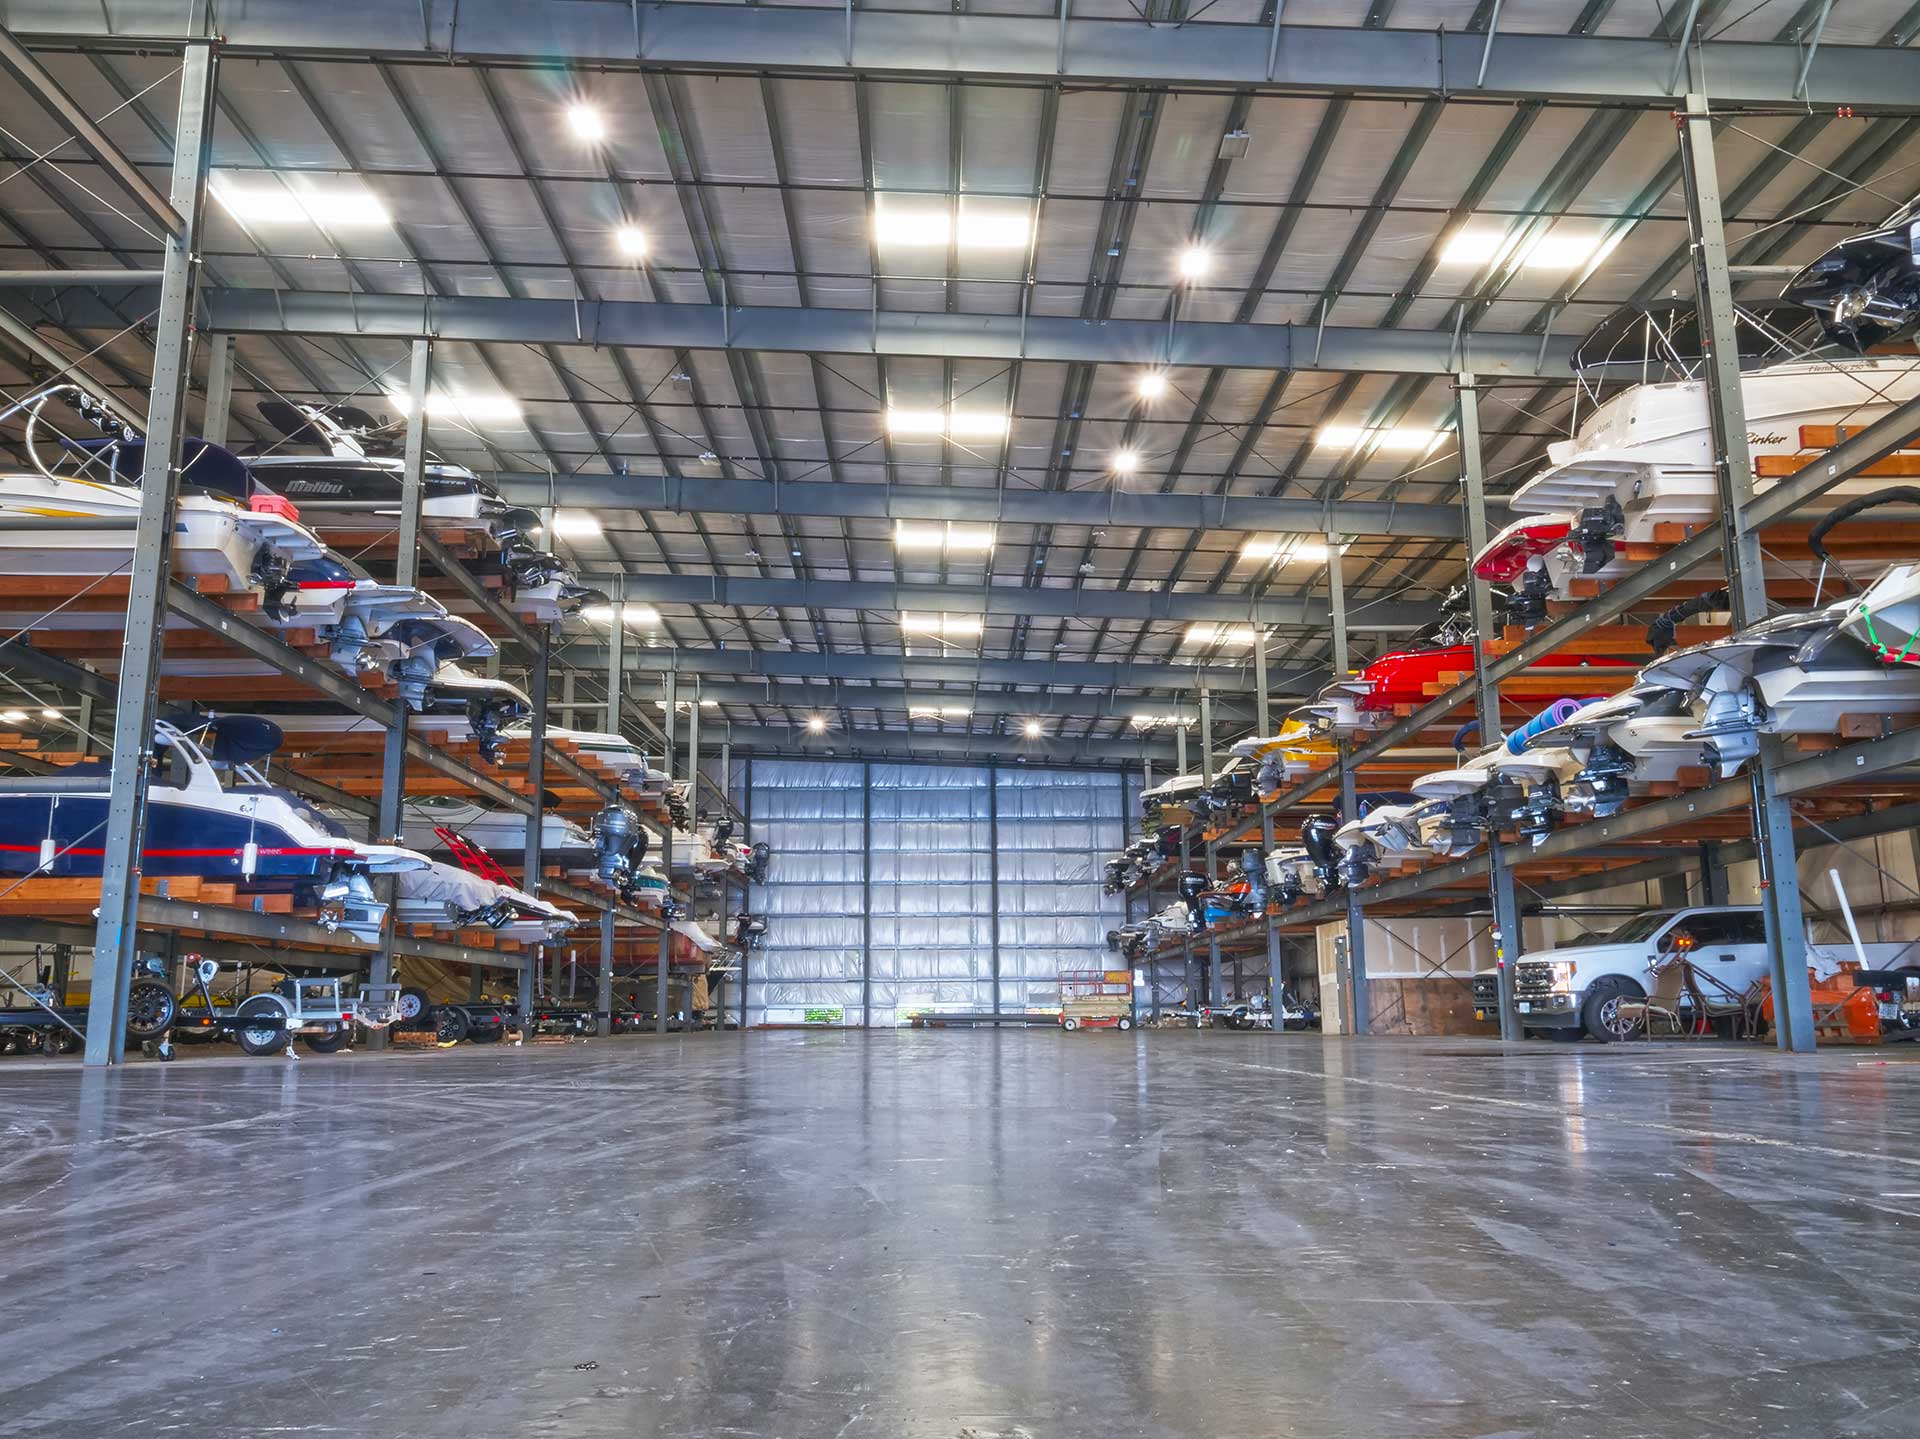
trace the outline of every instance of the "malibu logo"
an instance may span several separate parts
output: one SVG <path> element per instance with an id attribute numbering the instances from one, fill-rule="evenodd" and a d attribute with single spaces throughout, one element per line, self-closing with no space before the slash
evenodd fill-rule
<path id="1" fill-rule="evenodd" d="M 1757 432 L 1749 431 L 1747 435 L 1747 442 L 1750 447 L 1761 445 L 1785 445 L 1788 441 L 1785 435 L 1774 432 Z"/>

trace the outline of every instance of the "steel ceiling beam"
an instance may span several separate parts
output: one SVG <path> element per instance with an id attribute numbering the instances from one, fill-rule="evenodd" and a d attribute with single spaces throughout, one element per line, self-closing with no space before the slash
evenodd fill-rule
<path id="1" fill-rule="evenodd" d="M 1088 718 L 1127 719 L 1144 712 L 1163 722 L 1197 723 L 1199 716 L 1195 706 L 1116 697 L 1109 693 L 1075 694 L 1053 690 L 1025 693 L 974 693 L 920 689 L 889 685 L 853 685 L 836 676 L 814 685 L 764 680 L 757 682 L 701 680 L 700 697 L 720 704 L 805 709 L 873 709 L 899 715 L 918 708 L 962 707 L 977 715 L 1029 717 L 1067 716 Z M 1252 723 L 1253 705 L 1214 697 L 1214 719 L 1243 725 Z"/>
<path id="2" fill-rule="evenodd" d="M 1397 331 L 1358 327 L 1211 322 L 1114 319 L 1092 324 L 1071 316 L 938 313 L 809 307 L 385 294 L 339 291 L 202 287 L 198 327 L 206 333 L 410 340 L 421 338 L 478 343 L 884 356 L 1267 370 L 1448 375 L 1464 365 L 1484 377 L 1568 378 L 1574 341 L 1488 333 L 1453 335 L 1444 331 Z M 126 323 L 94 296 L 76 291 L 62 307 L 63 328 L 117 331 Z M 152 298 L 147 290 L 134 290 L 131 303 Z"/>
<path id="3" fill-rule="evenodd" d="M 1068 525 L 1322 535 L 1384 536 L 1459 539 L 1464 531 L 1458 505 L 1380 501 L 1313 501 L 1257 496 L 1126 492 L 1114 489 L 1061 491 L 796 481 L 775 482 L 659 476 L 570 474 L 556 482 L 544 472 L 487 475 L 509 503 L 531 507 L 547 504 L 551 493 L 567 506 L 606 512 L 620 510 L 890 521 Z"/>
<path id="4" fill-rule="evenodd" d="M 563 60 L 593 65 L 980 79 L 1034 83 L 1110 82 L 1285 92 L 1495 96 L 1669 107 L 1675 95 L 1672 39 L 1506 32 L 1489 54 L 1483 35 L 1420 29 L 1203 22 L 1169 26 L 1112 18 L 991 15 L 702 4 L 665 0 L 640 7 L 561 0 L 475 0 L 417 8 L 385 0 L 253 0 L 219 12 L 225 54 L 462 62 Z M 1920 54 L 1870 46 L 1823 44 L 1814 56 L 1791 44 L 1703 41 L 1698 66 L 1715 104 L 1830 105 L 1920 113 Z M 0 23 L 36 43 L 123 48 L 184 40 L 198 10 L 171 0 L 105 0 L 93 7 L 62 0 L 0 0 Z"/>
<path id="5" fill-rule="evenodd" d="M 1037 766 L 1068 764 L 1110 767 L 1148 762 L 1163 767 L 1174 760 L 1174 744 L 1160 739 L 1026 739 L 1016 736 L 944 734 L 925 728 L 918 730 L 848 730 L 837 725 L 818 735 L 803 727 L 733 725 L 721 732 L 730 738 L 735 757 L 745 754 L 823 758 L 838 757 L 953 758 L 1005 764 L 1022 760 Z"/>
<path id="6" fill-rule="evenodd" d="M 1215 693 L 1251 693 L 1255 685 L 1250 669 L 1214 664 L 1205 668 L 1139 662 L 991 659 L 976 657 L 931 657 L 754 649 L 698 650 L 683 648 L 639 648 L 628 644 L 624 658 L 627 672 L 769 677 L 773 679 L 821 678 L 870 680 L 904 685 L 957 684 L 1092 687 L 1126 690 L 1194 692 L 1203 684 Z M 608 660 L 605 646 L 575 642 L 556 654 L 559 661 L 589 670 L 604 669 Z M 1276 689 L 1284 691 L 1325 679 L 1321 669 L 1274 672 L 1269 678 Z M 20 647 L 16 645 L 0 651 L 0 658 Z"/>
<path id="7" fill-rule="evenodd" d="M 1142 590 L 1113 590 L 1073 587 L 1024 588 L 1016 585 L 932 584 L 655 574 L 625 574 L 627 603 L 739 606 L 743 608 L 803 608 L 1017 617 L 1026 616 L 1318 627 L 1329 623 L 1328 605 L 1314 600 Z M 1415 630 L 1433 621 L 1432 605 L 1374 601 L 1356 606 L 1351 623 L 1355 630 Z M 610 574 L 583 575 L 583 583 L 605 587 L 616 578 Z"/>

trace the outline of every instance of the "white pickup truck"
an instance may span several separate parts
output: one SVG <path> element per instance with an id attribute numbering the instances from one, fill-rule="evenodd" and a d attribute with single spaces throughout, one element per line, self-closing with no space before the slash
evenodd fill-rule
<path id="1" fill-rule="evenodd" d="M 1737 994 L 1770 974 L 1763 910 L 1756 906 L 1719 906 L 1653 911 L 1638 915 L 1606 934 L 1569 947 L 1520 955 L 1514 967 L 1515 1008 L 1527 1034 L 1569 1042 L 1587 1034 L 1603 1042 L 1631 1037 L 1639 1022 L 1618 1014 L 1618 1000 L 1646 996 L 1654 982 L 1654 972 L 1678 947 L 1687 949 L 1694 966 Z M 1920 971 L 1920 943 L 1878 943 L 1862 945 L 1867 969 Z M 1851 944 L 1818 944 L 1808 941 L 1808 965 L 1820 976 L 1834 973 L 1841 962 L 1862 958 Z M 1498 1018 L 1498 971 L 1486 969 L 1473 978 L 1477 1017 Z"/>

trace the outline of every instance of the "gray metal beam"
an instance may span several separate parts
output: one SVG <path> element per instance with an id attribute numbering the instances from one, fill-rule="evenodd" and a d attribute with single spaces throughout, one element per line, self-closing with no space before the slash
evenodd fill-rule
<path id="1" fill-rule="evenodd" d="M 879 582 L 627 573 L 625 580 L 628 602 L 699 605 L 720 604 L 746 608 L 779 607 L 1016 617 L 1040 616 L 1324 627 L 1329 621 L 1328 606 L 1314 601 L 1147 590 L 1115 590 L 1074 587 L 961 584 L 896 584 Z M 1369 601 L 1354 605 L 1347 619 L 1351 630 L 1411 631 L 1432 622 L 1432 606 L 1401 602 Z M 590 574 L 582 582 L 601 585 L 613 576 Z"/>
<path id="2" fill-rule="evenodd" d="M 100 128 L 86 108 L 77 103 L 7 29 L 0 26 L 0 65 L 16 80 L 71 134 L 75 143 L 104 170 L 157 229 L 157 238 L 166 239 L 186 234 L 198 222 L 193 213 L 194 198 L 182 195 L 176 182 L 170 196 L 161 194 L 146 176 Z M 187 53 L 206 53 L 205 47 L 195 47 Z"/>
<path id="3" fill-rule="evenodd" d="M 1184 320 L 1171 331 L 1159 320 L 1112 319 L 1094 326 L 1074 317 L 658 302 L 415 295 L 313 290 L 221 288 L 201 292 L 200 326 L 212 333 L 387 339 L 432 338 L 462 342 L 1059 362 L 1442 375 L 1467 362 L 1482 376 L 1569 378 L 1573 340 L 1474 332 L 1455 340 L 1449 332 Z M 67 328 L 117 330 L 124 325 L 102 301 L 80 291 L 63 308 Z"/>
<path id="4" fill-rule="evenodd" d="M 700 680 L 702 699 L 724 705 L 874 710 L 903 714 L 915 709 L 963 706 L 974 714 L 1023 717 L 1068 716 L 1129 719 L 1138 714 L 1150 714 L 1157 723 L 1193 723 L 1198 713 L 1191 705 L 1159 703 L 1116 697 L 1105 692 L 1079 693 L 1055 690 L 1014 694 L 927 690 L 888 685 L 853 685 L 831 678 L 826 683 L 809 685 Z M 1252 705 L 1215 699 L 1215 719 L 1242 725 L 1252 724 L 1257 709 Z M 581 708 L 591 713 L 600 706 L 583 703 Z M 588 728 L 603 728 L 596 719 Z"/>
<path id="5" fill-rule="evenodd" d="M 385 0 L 339 0 L 320 8 L 304 0 L 251 0 L 243 7 L 222 7 L 218 23 L 229 54 L 365 61 L 371 57 L 445 64 L 522 59 L 583 65 L 942 78 L 1192 85 L 1286 92 L 1502 96 L 1668 107 L 1675 101 L 1672 40 L 1505 32 L 1490 52 L 1482 35 L 1424 29 L 1339 27 L 1246 22 L 1169 25 L 1059 13 L 1033 16 L 778 6 L 721 6 L 665 0 L 639 7 L 560 0 L 466 0 L 459 6 L 412 7 Z M 1810 59 L 1793 45 L 1700 41 L 1700 71 L 1717 101 L 1771 105 L 1800 103 L 1911 111 L 1920 107 L 1920 54 L 1827 43 Z M 3 0 L 0 21 L 35 42 L 129 47 L 180 38 L 196 11 L 173 0 L 114 0 L 90 7 L 67 0 Z"/>
<path id="6" fill-rule="evenodd" d="M 135 952 L 154 711 L 159 681 L 170 576 L 173 523 L 190 367 L 189 343 L 211 144 L 215 62 L 210 44 L 193 44 L 186 48 L 181 79 L 167 215 L 163 285 L 154 336 L 154 359 L 135 548 L 129 578 L 128 606 L 115 712 L 100 903 L 93 950 L 85 1061 L 90 1067 L 119 1063 L 125 1046 L 128 991 Z"/>
<path id="7" fill-rule="evenodd" d="M 538 898 L 543 878 L 544 800 L 550 677 L 550 646 L 547 631 L 543 630 L 535 647 L 529 696 L 532 704 L 528 776 L 532 799 L 526 820 L 521 889 Z M 518 989 L 518 1016 L 523 1034 L 529 1031 L 531 1009 L 538 980 L 540 947 L 528 949 Z"/>
<path id="8" fill-rule="evenodd" d="M 1093 765 L 1108 768 L 1137 765 L 1144 760 L 1159 764 L 1171 763 L 1175 757 L 1173 746 L 1163 739 L 1044 739 L 906 731 L 832 728 L 818 735 L 802 727 L 752 726 L 735 723 L 730 728 L 736 753 L 761 756 L 930 758 L 938 757 L 1037 765 Z"/>
<path id="9" fill-rule="evenodd" d="M 1249 694 L 1256 684 L 1249 668 L 1229 667 L 1219 663 L 1190 666 L 1126 661 L 1008 660 L 977 657 L 953 658 L 753 649 L 700 650 L 664 647 L 628 650 L 624 656 L 626 671 L 662 674 L 672 669 L 691 674 L 884 681 L 904 685 L 949 683 L 987 685 L 1022 685 L 1189 691 L 1204 683 L 1216 693 Z M 562 662 L 598 668 L 610 660 L 609 647 L 573 641 L 560 655 Z M 1321 670 L 1288 669 L 1268 676 L 1277 693 L 1290 693 L 1301 686 L 1325 681 Z M 1144 700 L 1135 709 L 1155 708 Z"/>
<path id="10" fill-rule="evenodd" d="M 1761 536 L 1747 514 L 1754 490 L 1732 295 L 1711 121 L 1704 95 L 1689 94 L 1680 130 L 1686 196 L 1695 242 L 1696 296 L 1701 332 L 1709 342 L 1704 371 L 1712 429 L 1722 533 L 1734 627 L 1742 630 L 1766 618 L 1768 612 Z M 1776 1014 L 1775 1034 L 1782 1049 L 1803 1052 L 1816 1046 L 1790 806 L 1776 784 L 1776 769 L 1784 760 L 1784 741 L 1776 735 L 1761 736 L 1759 753 L 1748 765 Z"/>
<path id="11" fill-rule="evenodd" d="M 1072 491 L 793 481 L 766 481 L 574 473 L 560 483 L 561 498 L 570 506 L 605 512 L 627 509 L 654 513 L 759 515 L 798 518 L 868 519 L 882 521 L 1049 524 L 1319 535 L 1332 527 L 1348 535 L 1459 539 L 1463 531 L 1458 507 L 1442 504 L 1333 500 L 1327 502 L 1260 496 L 1126 492 L 1113 487 Z M 505 473 L 486 476 L 510 503 L 534 507 L 547 502 L 551 480 L 545 473 Z"/>
<path id="12" fill-rule="evenodd" d="M 1368 1034 L 1370 1018 L 1366 968 L 1364 918 L 1357 890 L 1347 887 L 1344 910 L 1347 922 L 1352 1032 L 1358 1035 Z M 1331 533 L 1327 535 L 1328 573 L 1331 619 L 1333 675 L 1346 676 L 1350 662 L 1341 535 Z M 1336 763 L 1338 767 L 1342 822 L 1358 816 L 1355 770 L 1350 753 L 1350 740 L 1342 739 L 1338 742 Z"/>
<path id="13" fill-rule="evenodd" d="M 1487 836 L 1494 944 L 1499 986 L 1499 1020 L 1502 1040 L 1518 1040 L 1522 1035 L 1514 1006 L 1514 961 L 1524 948 L 1512 870 L 1496 833 Z M 1490 536 L 1484 501 L 1484 472 L 1476 380 L 1471 374 L 1462 374 L 1457 381 L 1458 437 L 1469 556 L 1480 553 Z M 1476 710 L 1483 747 L 1500 742 L 1502 730 L 1498 681 L 1492 678 L 1490 645 L 1494 621 L 1490 587 L 1469 581 L 1474 629 L 1474 651 L 1477 679 Z"/>

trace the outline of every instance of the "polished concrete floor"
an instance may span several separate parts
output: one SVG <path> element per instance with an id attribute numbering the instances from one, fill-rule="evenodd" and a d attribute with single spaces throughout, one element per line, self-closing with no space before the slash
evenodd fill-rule
<path id="1" fill-rule="evenodd" d="M 1759 1050 L 1571 1047 L 1229 1034 L 761 1034 L 619 1039 L 564 1048 L 277 1060 L 201 1059 L 95 1077 L 47 1060 L 0 1063 L 0 1435 L 783 1436 L 798 1439 L 1198 1436 L 1915 1436 L 1920 1422 L 1920 1054 L 1854 1050 L 1792 1060 Z"/>

